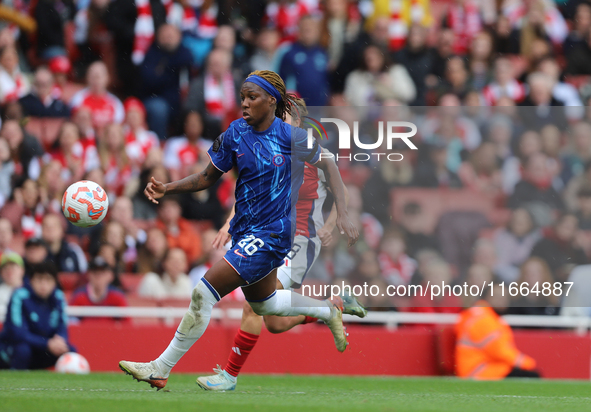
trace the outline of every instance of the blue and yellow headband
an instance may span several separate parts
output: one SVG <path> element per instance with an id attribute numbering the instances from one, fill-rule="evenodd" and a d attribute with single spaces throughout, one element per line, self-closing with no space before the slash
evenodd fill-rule
<path id="1" fill-rule="evenodd" d="M 275 98 L 278 102 L 282 100 L 281 94 L 279 92 L 271 83 L 262 77 L 257 75 L 249 75 L 243 83 L 249 82 L 253 83 L 259 86 L 268 93 Z"/>

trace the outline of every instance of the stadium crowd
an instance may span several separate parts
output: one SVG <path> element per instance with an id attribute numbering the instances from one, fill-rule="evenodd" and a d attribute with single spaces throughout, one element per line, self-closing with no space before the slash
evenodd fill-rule
<path id="1" fill-rule="evenodd" d="M 0 104 L 3 112 L 0 133 L 0 305 L 7 305 L 11 290 L 20 286 L 31 265 L 50 259 L 60 271 L 77 274 L 66 290 L 71 304 L 123 304 L 139 295 L 151 299 L 190 298 L 191 288 L 222 253 L 210 246 L 233 204 L 234 178 L 231 172 L 205 193 L 165 198 L 157 206 L 147 200 L 142 192 L 151 176 L 166 183 L 203 169 L 209 161 L 206 150 L 231 121 L 241 116 L 239 94 L 240 83 L 251 70 L 275 70 L 309 106 L 330 106 L 338 117 L 357 115 L 345 106 L 375 106 L 365 119 L 380 120 L 407 113 L 407 119 L 422 123 L 414 142 L 420 149 L 394 148 L 404 159 L 397 162 L 338 162 L 350 194 L 349 210 L 363 234 L 352 252 L 337 235 L 323 251 L 308 277 L 312 283 L 369 283 L 382 286 L 439 281 L 476 284 L 496 280 L 509 282 L 566 281 L 574 266 L 588 263 L 591 249 L 591 78 L 591 3 L 581 0 L 452 0 L 294 0 L 241 2 L 204 0 L 15 0 L 0 11 Z M 66 222 L 61 213 L 61 198 L 68 185 L 80 179 L 94 180 L 107 190 L 111 204 L 106 220 L 93 228 L 79 229 Z M 433 303 L 417 299 L 403 302 L 380 296 L 368 298 L 367 305 L 384 309 L 454 312 L 473 303 L 449 295 Z M 559 298 L 534 297 L 509 309 L 513 313 L 558 315 Z M 430 206 L 442 192 L 469 194 L 466 202 L 435 211 Z M 401 202 L 396 194 L 418 188 L 417 195 Z M 333 153 L 343 154 L 330 136 L 326 144 Z M 105 270 L 87 276 L 89 262 Z M 492 206 L 484 211 L 469 204 L 483 204 Z M 122 275 L 138 279 L 121 283 Z"/>

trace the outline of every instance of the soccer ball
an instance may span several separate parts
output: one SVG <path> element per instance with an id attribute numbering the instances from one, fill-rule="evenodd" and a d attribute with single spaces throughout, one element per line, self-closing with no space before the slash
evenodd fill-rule
<path id="1" fill-rule="evenodd" d="M 84 180 L 71 184 L 65 192 L 62 199 L 62 211 L 65 217 L 73 224 L 79 227 L 90 227 L 96 225 L 102 221 L 107 213 L 109 204 L 107 195 L 103 188 L 95 182 Z"/>
<path id="2" fill-rule="evenodd" d="M 55 371 L 60 373 L 77 374 L 88 374 L 90 370 L 89 364 L 85 357 L 77 353 L 73 352 L 67 352 L 59 357 L 55 366 Z"/>

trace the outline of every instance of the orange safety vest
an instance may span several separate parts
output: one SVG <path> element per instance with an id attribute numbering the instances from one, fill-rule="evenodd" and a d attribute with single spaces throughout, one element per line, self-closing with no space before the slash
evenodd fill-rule
<path id="1" fill-rule="evenodd" d="M 456 363 L 456 376 L 475 379 L 504 379 L 514 367 L 529 370 L 535 369 L 536 363 L 534 359 L 520 352 L 515 345 L 512 330 L 500 316 L 485 302 L 481 301 L 475 306 L 463 311 L 460 315 L 460 319 L 455 328 L 457 338 L 455 351 Z"/>

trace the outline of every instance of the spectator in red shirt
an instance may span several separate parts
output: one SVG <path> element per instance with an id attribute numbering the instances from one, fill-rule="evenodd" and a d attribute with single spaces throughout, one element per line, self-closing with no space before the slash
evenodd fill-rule
<path id="1" fill-rule="evenodd" d="M 187 256 L 188 260 L 191 264 L 195 263 L 202 255 L 202 242 L 200 236 L 191 225 L 190 221 L 181 218 L 181 207 L 177 198 L 171 196 L 167 196 L 160 201 L 160 207 L 158 213 L 158 218 L 157 227 L 163 230 L 167 238 L 169 248 L 179 248 L 183 250 Z"/>
<path id="2" fill-rule="evenodd" d="M 105 176 L 105 188 L 109 195 L 122 195 L 125 186 L 129 181 L 131 177 L 132 169 L 130 161 L 127 153 L 123 131 L 121 125 L 115 124 L 110 124 L 104 130 L 104 134 L 98 143 L 98 152 L 102 169 Z"/>
<path id="3" fill-rule="evenodd" d="M 153 132 L 146 129 L 146 110 L 143 103 L 138 98 L 132 97 L 125 100 L 124 105 L 126 116 L 124 128 L 126 150 L 131 161 L 139 166 L 142 164 L 151 150 L 160 147 L 160 143 L 157 135 Z"/>
<path id="4" fill-rule="evenodd" d="M 108 86 L 110 81 L 107 67 L 102 61 L 98 61 L 89 66 L 86 77 L 87 87 L 77 93 L 72 97 L 71 104 L 72 109 L 76 109 L 83 105 L 87 106 L 91 109 L 93 124 L 95 128 L 101 129 L 111 123 L 122 124 L 125 115 L 123 106 L 121 102 L 118 98 L 107 91 Z"/>
<path id="5" fill-rule="evenodd" d="M 201 115 L 196 111 L 189 111 L 186 115 L 184 123 L 184 136 L 168 139 L 164 147 L 164 159 L 163 163 L 170 173 L 172 181 L 180 179 L 190 174 L 190 168 L 201 159 L 202 156 L 208 157 L 205 152 L 208 148 L 201 139 L 203 131 L 203 123 Z"/>
<path id="6" fill-rule="evenodd" d="M 73 295 L 69 304 L 72 306 L 112 306 L 123 307 L 127 306 L 127 301 L 123 292 L 111 285 L 115 280 L 115 273 L 112 267 L 101 257 L 96 257 L 89 263 L 88 278 L 88 284 L 78 289 Z M 127 318 L 118 317 L 114 318 L 106 317 L 97 317 L 93 318 L 84 318 L 83 321 L 104 321 L 115 320 L 128 321 Z"/>

